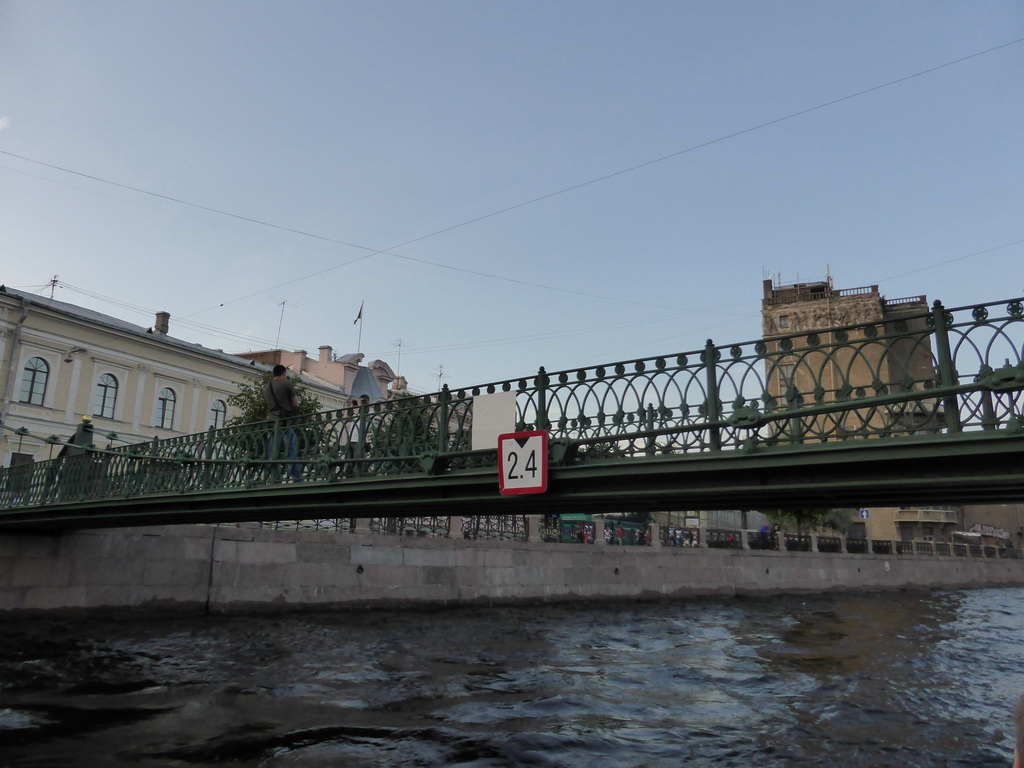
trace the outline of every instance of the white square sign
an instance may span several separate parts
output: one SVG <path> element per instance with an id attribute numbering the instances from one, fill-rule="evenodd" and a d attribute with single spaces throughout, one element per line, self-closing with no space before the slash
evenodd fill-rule
<path id="1" fill-rule="evenodd" d="M 499 492 L 504 495 L 513 494 L 542 493 L 547 490 L 547 468 L 548 436 L 545 430 L 537 430 L 527 432 L 503 434 L 498 437 Z"/>

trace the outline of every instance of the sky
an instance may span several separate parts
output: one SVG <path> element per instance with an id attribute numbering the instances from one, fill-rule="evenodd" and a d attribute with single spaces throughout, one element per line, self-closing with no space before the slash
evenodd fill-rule
<path id="1" fill-rule="evenodd" d="M 150 326 L 157 310 L 171 313 L 171 335 L 225 351 L 332 348 L 388 362 L 419 392 L 458 388 L 551 371 L 681 352 L 758 338 L 763 279 L 788 283 L 832 277 L 837 289 L 876 285 L 887 299 L 924 294 L 951 307 L 1024 295 L 1024 4 L 1017 0 L 673 0 L 433 0 L 324 1 L 199 0 L 0 0 L 0 282 Z"/>

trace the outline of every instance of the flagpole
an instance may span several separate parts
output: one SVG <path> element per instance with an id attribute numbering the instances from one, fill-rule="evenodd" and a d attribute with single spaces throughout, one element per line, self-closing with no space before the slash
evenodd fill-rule
<path id="1" fill-rule="evenodd" d="M 359 331 L 357 345 L 357 354 L 361 352 L 361 339 L 363 323 L 363 315 L 365 300 L 361 302 L 360 308 L 355 321 L 353 321 L 359 325 Z"/>

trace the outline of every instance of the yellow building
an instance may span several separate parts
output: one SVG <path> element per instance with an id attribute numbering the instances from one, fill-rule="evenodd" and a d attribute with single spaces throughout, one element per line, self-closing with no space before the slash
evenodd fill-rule
<path id="1" fill-rule="evenodd" d="M 771 353 L 785 353 L 786 337 L 801 334 L 791 345 L 791 353 L 775 356 L 767 372 L 768 393 L 781 404 L 795 398 L 804 406 L 883 395 L 910 388 L 921 390 L 935 381 L 934 361 L 925 316 L 929 310 L 925 295 L 889 300 L 880 295 L 877 285 L 835 291 L 830 276 L 827 280 L 776 286 L 772 280 L 764 280 L 762 307 L 763 336 Z M 782 426 L 786 439 L 797 440 L 807 435 L 821 439 L 841 439 L 852 434 L 934 431 L 941 428 L 941 408 L 908 406 L 895 411 L 874 407 L 800 419 Z M 875 337 L 891 337 L 883 343 L 837 344 L 848 331 L 835 330 L 852 326 Z M 904 329 L 897 336 L 892 333 L 897 323 Z M 807 340 L 813 335 L 817 342 Z"/>
<path id="2" fill-rule="evenodd" d="M 86 415 L 92 417 L 95 433 L 103 445 L 141 442 L 155 438 L 166 438 L 222 426 L 232 415 L 227 399 L 253 374 L 267 369 L 254 361 L 175 338 L 169 334 L 170 314 L 156 313 L 154 325 L 147 329 L 76 305 L 0 287 L 0 381 L 3 387 L 0 405 L 0 459 L 5 467 L 50 458 L 60 449 L 43 441 L 52 434 L 64 441 Z M 346 398 L 341 386 L 312 375 L 302 375 L 302 380 L 326 408 L 342 407 Z"/>
<path id="3" fill-rule="evenodd" d="M 791 335 L 817 335 L 823 351 L 815 351 L 803 336 L 793 340 L 792 353 L 775 358 L 767 371 L 768 393 L 781 401 L 801 397 L 801 404 L 827 404 L 838 400 L 877 396 L 910 388 L 921 390 L 935 381 L 935 364 L 924 317 L 930 309 L 924 295 L 891 300 L 880 295 L 877 285 L 836 291 L 829 276 L 824 280 L 777 286 L 773 280 L 764 280 L 762 308 L 763 336 L 771 352 L 786 352 L 782 340 Z M 868 407 L 843 413 L 794 418 L 779 426 L 779 437 L 790 440 L 834 440 L 854 435 L 932 432 L 943 428 L 942 408 L 931 402 L 924 406 L 896 410 Z M 908 541 L 943 541 L 963 525 L 958 507 L 874 507 L 857 510 L 849 532 L 852 537 Z M 851 338 L 865 336 L 864 328 L 876 337 L 891 337 L 884 343 L 856 343 L 830 350 L 830 345 L 841 340 L 839 328 L 858 328 L 845 334 Z M 898 322 L 904 328 L 896 340 L 891 333 Z"/>

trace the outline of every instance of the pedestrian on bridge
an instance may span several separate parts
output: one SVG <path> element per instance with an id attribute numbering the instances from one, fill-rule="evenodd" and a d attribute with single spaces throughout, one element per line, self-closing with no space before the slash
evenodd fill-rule
<path id="1" fill-rule="evenodd" d="M 362 444 L 362 438 L 363 428 L 360 407 L 360 399 L 354 398 L 348 401 L 348 411 L 346 415 L 346 420 L 342 425 L 340 437 L 342 446 L 344 463 L 341 469 L 342 476 L 358 474 L 358 466 L 352 461 L 363 457 Z"/>
<path id="2" fill-rule="evenodd" d="M 287 368 L 283 365 L 279 364 L 274 366 L 272 373 L 273 378 L 268 382 L 264 395 L 269 417 L 274 423 L 273 434 L 268 444 L 267 459 L 277 459 L 283 452 L 289 460 L 297 458 L 298 448 L 296 435 L 289 421 L 298 414 L 299 400 L 295 387 L 287 378 Z M 301 467 L 297 463 L 289 464 L 289 470 L 293 479 L 301 480 Z"/>

